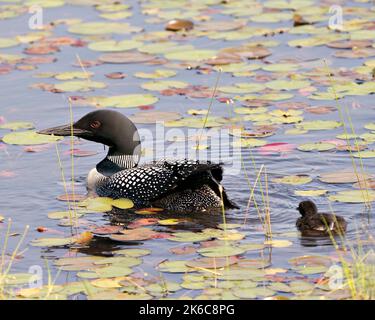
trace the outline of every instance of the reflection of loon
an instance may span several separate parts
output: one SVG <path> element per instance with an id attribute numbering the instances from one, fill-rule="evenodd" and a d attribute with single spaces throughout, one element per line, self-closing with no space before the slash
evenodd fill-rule
<path id="1" fill-rule="evenodd" d="M 223 171 L 221 164 L 214 164 L 208 161 L 188 160 L 163 160 L 138 166 L 141 152 L 140 137 L 134 124 L 126 117 L 118 112 L 110 110 L 97 110 L 89 113 L 71 126 L 70 124 L 43 130 L 38 133 L 62 136 L 69 136 L 72 132 L 74 136 L 104 144 L 109 146 L 109 151 L 105 159 L 100 162 L 90 172 L 87 179 L 88 192 L 94 191 L 100 196 L 105 196 L 113 198 L 127 198 L 132 200 L 136 207 L 157 206 L 173 211 L 189 212 L 213 210 L 222 207 L 222 199 L 225 208 L 238 208 L 233 202 L 229 200 L 224 189 L 220 184 Z"/>

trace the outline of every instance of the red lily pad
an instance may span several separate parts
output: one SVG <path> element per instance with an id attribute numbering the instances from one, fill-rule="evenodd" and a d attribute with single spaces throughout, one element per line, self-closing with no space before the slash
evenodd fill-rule
<path id="1" fill-rule="evenodd" d="M 269 155 L 275 153 L 279 153 L 290 152 L 296 148 L 296 146 L 295 144 L 283 143 L 270 143 L 272 144 L 267 144 L 259 148 L 258 149 L 259 153 L 263 155 Z"/>

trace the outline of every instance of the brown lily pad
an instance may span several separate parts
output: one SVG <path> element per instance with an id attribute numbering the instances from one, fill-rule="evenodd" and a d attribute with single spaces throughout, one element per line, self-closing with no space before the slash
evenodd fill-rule
<path id="1" fill-rule="evenodd" d="M 168 22 L 165 28 L 166 30 L 171 31 L 189 30 L 193 29 L 194 25 L 194 24 L 192 21 L 183 19 L 175 19 Z"/>
<path id="2" fill-rule="evenodd" d="M 105 54 L 99 57 L 99 61 L 106 63 L 117 64 L 122 64 L 141 63 L 148 62 L 154 59 L 154 56 L 151 55 L 138 52 L 121 52 L 117 53 L 113 53 Z"/>
<path id="3" fill-rule="evenodd" d="M 179 113 L 175 112 L 152 111 L 149 111 L 145 112 L 139 112 L 129 117 L 134 123 L 145 124 L 150 124 L 158 122 L 167 121 L 171 121 L 181 119 L 182 117 Z"/>
<path id="4" fill-rule="evenodd" d="M 139 228 L 135 229 L 127 230 L 122 230 L 121 233 L 123 234 L 118 234 L 112 235 L 111 234 L 110 239 L 117 241 L 123 242 L 134 241 L 140 241 L 152 239 L 158 235 L 158 233 L 150 229 L 144 228 Z"/>
<path id="5" fill-rule="evenodd" d="M 369 179 L 369 180 L 357 182 L 353 184 L 353 187 L 359 189 L 375 189 L 375 179 Z"/>
<path id="6" fill-rule="evenodd" d="M 195 253 L 197 249 L 193 246 L 183 246 L 181 247 L 176 247 L 169 249 L 170 252 L 177 255 L 186 255 Z"/>
<path id="7" fill-rule="evenodd" d="M 330 113 L 336 111 L 336 109 L 335 107 L 327 106 L 318 106 L 316 107 L 312 107 L 306 108 L 306 111 L 313 114 L 325 114 Z"/>
<path id="8" fill-rule="evenodd" d="M 321 182 L 338 184 L 343 183 L 354 183 L 360 181 L 358 180 L 363 181 L 367 180 L 371 178 L 371 175 L 367 174 L 356 173 L 352 171 L 339 171 L 335 172 L 327 173 L 320 175 L 319 179 Z"/>
<path id="9" fill-rule="evenodd" d="M 104 227 L 99 227 L 92 230 L 90 231 L 94 234 L 99 235 L 106 235 L 118 233 L 122 230 L 123 230 L 123 227 L 121 226 L 102 226 Z"/>
<path id="10" fill-rule="evenodd" d="M 328 43 L 326 45 L 331 48 L 341 49 L 345 49 L 360 48 L 371 47 L 373 43 L 372 41 L 366 40 L 347 40 L 343 41 L 336 41 Z"/>

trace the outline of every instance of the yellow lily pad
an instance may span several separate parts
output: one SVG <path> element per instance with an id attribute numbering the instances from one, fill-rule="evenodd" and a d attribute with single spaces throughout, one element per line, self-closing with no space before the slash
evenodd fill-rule
<path id="1" fill-rule="evenodd" d="M 311 182 L 312 180 L 312 178 L 306 175 L 290 175 L 292 176 L 287 176 L 280 178 L 276 178 L 272 180 L 273 182 L 278 183 L 296 185 L 305 184 Z"/>

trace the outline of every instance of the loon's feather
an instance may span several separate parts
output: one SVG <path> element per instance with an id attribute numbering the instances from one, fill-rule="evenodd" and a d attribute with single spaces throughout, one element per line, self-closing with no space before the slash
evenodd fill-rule
<path id="1" fill-rule="evenodd" d="M 233 208 L 237 206 L 228 200 L 224 190 L 219 188 L 220 184 L 214 177 L 212 172 L 220 179 L 222 172 L 221 164 L 214 164 L 209 161 L 187 160 L 160 160 L 154 162 L 118 172 L 112 175 L 103 185 L 99 186 L 97 191 L 100 196 L 106 196 L 114 198 L 127 198 L 132 199 L 136 206 L 145 206 L 157 201 L 160 203 L 170 203 L 173 199 L 177 199 L 176 194 L 180 196 L 179 203 L 188 201 L 191 202 L 191 194 L 197 195 L 201 188 L 201 196 L 206 197 L 211 200 L 212 207 L 221 207 L 221 197 L 223 195 L 224 205 Z M 202 202 L 204 206 L 208 207 L 207 201 Z M 189 203 L 191 207 L 197 207 L 193 203 Z M 176 207 L 172 203 L 169 207 Z M 165 200 L 169 195 L 169 201 Z"/>

